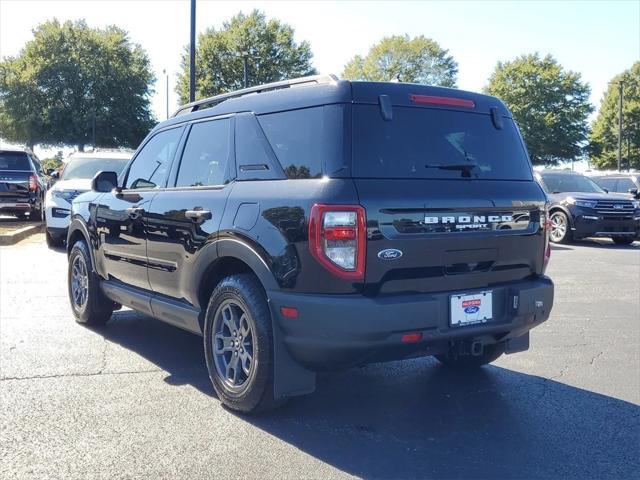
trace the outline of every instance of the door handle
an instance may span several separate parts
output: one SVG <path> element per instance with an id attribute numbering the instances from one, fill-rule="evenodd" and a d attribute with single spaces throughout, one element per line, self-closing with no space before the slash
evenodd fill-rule
<path id="1" fill-rule="evenodd" d="M 130 207 L 125 210 L 129 216 L 133 219 L 139 218 L 138 217 L 142 214 L 143 214 L 145 210 L 143 207 L 136 206 L 134 207 Z"/>
<path id="2" fill-rule="evenodd" d="M 212 214 L 209 210 L 196 209 L 190 210 L 185 211 L 185 217 L 189 218 L 195 221 L 203 221 L 212 219 Z"/>

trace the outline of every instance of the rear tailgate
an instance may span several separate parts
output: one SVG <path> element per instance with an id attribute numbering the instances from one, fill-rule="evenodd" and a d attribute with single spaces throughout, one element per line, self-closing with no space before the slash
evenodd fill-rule
<path id="1" fill-rule="evenodd" d="M 540 227 L 541 211 L 545 206 L 535 182 L 474 181 L 472 185 L 466 182 L 454 182 L 443 180 L 391 180 L 355 179 L 361 204 L 366 208 L 368 235 L 366 269 L 366 287 L 370 294 L 398 292 L 434 292 L 486 287 L 494 284 L 522 279 L 542 271 L 544 240 Z"/>
<path id="2" fill-rule="evenodd" d="M 29 171 L 22 171 L 0 170 L 0 203 L 14 203 L 25 202 L 29 200 L 29 178 L 33 173 Z"/>
<path id="3" fill-rule="evenodd" d="M 408 85 L 393 85 L 388 98 L 371 105 L 372 98 L 363 98 L 353 106 L 352 173 L 361 204 L 366 208 L 367 232 L 366 288 L 370 293 L 459 291 L 523 279 L 534 274 L 542 273 L 545 238 L 542 228 L 546 196 L 533 179 L 530 163 L 515 124 L 504 106 L 497 100 L 490 97 L 456 98 L 457 92 L 442 89 L 449 97 L 423 95 L 422 86 Z"/>

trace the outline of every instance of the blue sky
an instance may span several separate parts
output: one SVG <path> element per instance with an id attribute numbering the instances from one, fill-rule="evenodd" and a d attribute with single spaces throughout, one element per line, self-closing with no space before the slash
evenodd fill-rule
<path id="1" fill-rule="evenodd" d="M 315 2 L 307 1 L 225 2 L 198 0 L 198 31 L 221 25 L 223 21 L 241 10 L 245 12 L 257 8 L 292 25 L 296 31 L 296 40 L 309 40 L 315 55 L 314 63 L 320 72 L 340 74 L 345 63 L 355 54 L 366 54 L 370 45 L 386 35 L 399 34 L 424 35 L 433 39 L 449 50 L 459 64 L 458 87 L 471 90 L 481 90 L 498 60 L 509 60 L 523 53 L 552 53 L 566 68 L 579 72 L 592 87 L 592 101 L 597 107 L 611 77 L 629 67 L 640 58 L 640 0 L 599 1 L 395 1 Z M 165 118 L 165 81 L 161 71 L 166 68 L 170 73 L 170 110 L 176 109 L 177 103 L 173 89 L 181 51 L 189 37 L 189 2 L 185 0 L 82 0 L 70 1 L 0 0 L 0 56 L 15 55 L 31 37 L 31 28 L 54 16 L 62 20 L 84 18 L 93 26 L 116 24 L 129 31 L 132 40 L 142 45 L 148 52 L 158 79 L 153 105 L 157 118 Z"/>

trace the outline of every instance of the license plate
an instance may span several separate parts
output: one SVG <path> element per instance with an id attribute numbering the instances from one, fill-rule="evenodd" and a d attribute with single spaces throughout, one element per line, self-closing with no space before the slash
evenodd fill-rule
<path id="1" fill-rule="evenodd" d="M 492 291 L 484 291 L 472 294 L 455 294 L 450 296 L 450 322 L 451 326 L 463 326 L 484 323 L 492 319 L 493 312 L 492 307 Z"/>

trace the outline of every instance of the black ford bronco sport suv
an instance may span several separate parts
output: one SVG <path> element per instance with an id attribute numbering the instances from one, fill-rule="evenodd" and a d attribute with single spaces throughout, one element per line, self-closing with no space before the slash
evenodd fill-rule
<path id="1" fill-rule="evenodd" d="M 274 407 L 289 397 L 314 391 L 316 371 L 431 354 L 447 366 L 466 368 L 486 364 L 505 354 L 528 349 L 529 330 L 548 319 L 553 303 L 553 283 L 543 274 L 549 257 L 545 194 L 535 180 L 525 147 L 508 109 L 496 98 L 456 90 L 410 84 L 340 81 L 330 76 L 291 80 L 225 94 L 186 105 L 149 134 L 119 178 L 112 172 L 99 172 L 93 180 L 92 190 L 74 200 L 68 239 L 70 301 L 79 323 L 104 324 L 121 304 L 203 336 L 205 357 L 211 380 L 220 400 L 234 410 L 253 411 Z"/>

